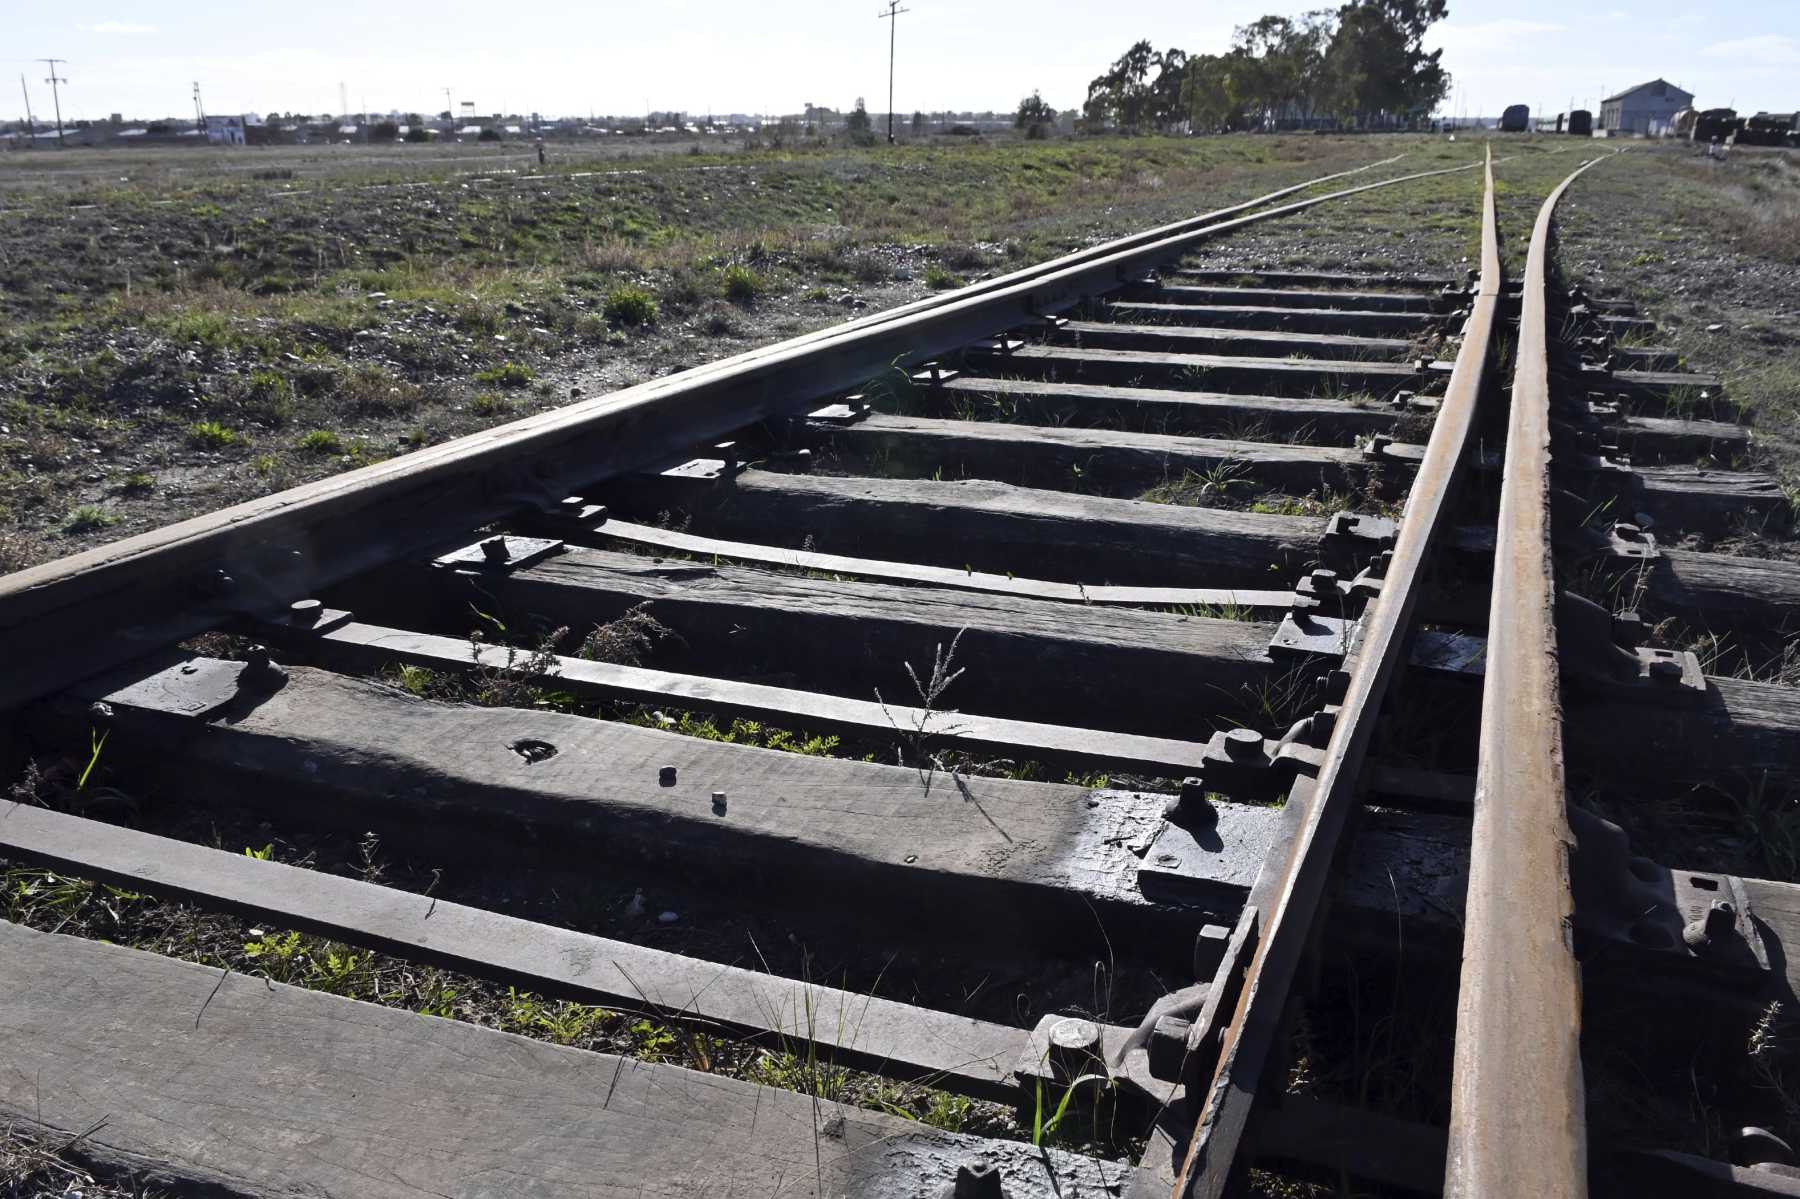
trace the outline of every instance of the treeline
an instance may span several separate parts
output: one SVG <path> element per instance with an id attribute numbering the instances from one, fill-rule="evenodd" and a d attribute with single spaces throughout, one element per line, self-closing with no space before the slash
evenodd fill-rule
<path id="1" fill-rule="evenodd" d="M 1088 129 L 1170 130 L 1184 127 L 1196 131 L 1406 124 L 1424 118 L 1448 93 L 1450 78 L 1440 63 L 1441 51 L 1424 51 L 1423 34 L 1447 13 L 1447 0 L 1352 0 L 1336 10 L 1321 9 L 1295 17 L 1267 16 L 1235 31 L 1232 47 L 1223 54 L 1189 55 L 1175 48 L 1157 52 L 1147 40 L 1138 42 L 1089 85 L 1083 116 Z"/>

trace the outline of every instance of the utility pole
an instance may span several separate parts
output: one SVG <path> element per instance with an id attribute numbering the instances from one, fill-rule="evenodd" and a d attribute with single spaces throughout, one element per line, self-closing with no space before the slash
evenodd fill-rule
<path id="1" fill-rule="evenodd" d="M 197 128 L 204 131 L 205 127 L 205 116 L 199 81 L 194 81 L 192 85 L 192 94 L 196 115 Z"/>
<path id="2" fill-rule="evenodd" d="M 57 72 L 57 64 L 66 65 L 67 60 L 56 58 L 44 58 L 37 61 L 44 61 L 51 71 L 46 81 L 52 85 L 59 147 L 64 145 L 64 133 L 60 115 L 60 103 L 58 86 L 68 82 L 67 77 L 60 77 Z"/>
<path id="3" fill-rule="evenodd" d="M 20 78 L 21 88 L 27 116 L 28 148 L 35 148 L 35 120 L 31 109 L 28 90 L 24 73 L 21 71 Z"/>
<path id="4" fill-rule="evenodd" d="M 901 0 L 888 0 L 888 11 L 878 14 L 878 19 L 890 19 L 890 75 L 887 142 L 892 145 L 895 141 L 893 124 L 895 44 L 897 32 L 897 15 L 911 10 L 899 6 Z"/>
<path id="5" fill-rule="evenodd" d="M 452 89 L 446 86 L 443 90 L 446 100 L 446 132 L 455 127 L 452 123 L 455 118 L 454 106 L 452 98 Z"/>

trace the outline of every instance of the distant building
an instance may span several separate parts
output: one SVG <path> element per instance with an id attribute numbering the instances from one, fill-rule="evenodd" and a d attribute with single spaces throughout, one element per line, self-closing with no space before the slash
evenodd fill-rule
<path id="1" fill-rule="evenodd" d="M 232 145 L 246 145 L 245 127 L 246 123 L 244 117 L 233 115 L 219 116 L 209 115 L 205 117 L 205 135 L 209 144 Z"/>
<path id="2" fill-rule="evenodd" d="M 1604 99 L 1601 106 L 1600 129 L 1609 135 L 1661 136 L 1671 128 L 1676 114 L 1692 105 L 1693 95 L 1662 79 L 1658 78 Z"/>

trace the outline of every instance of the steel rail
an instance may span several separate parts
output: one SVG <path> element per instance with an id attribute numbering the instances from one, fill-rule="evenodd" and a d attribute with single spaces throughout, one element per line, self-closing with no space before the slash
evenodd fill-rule
<path id="1" fill-rule="evenodd" d="M 901 361 L 922 361 L 1101 293 L 1221 232 L 1405 182 L 1475 169 L 1477 163 L 1386 179 L 1271 208 L 1054 270 L 985 294 L 964 297 L 840 337 L 789 342 L 531 417 L 112 543 L 0 578 L 0 638 L 12 668 L 0 680 L 1 711 L 168 642 L 203 631 L 230 615 L 267 609 L 404 554 L 418 552 L 461 530 L 558 498 L 626 470 L 643 468 L 760 420 L 847 390 Z M 27 624 L 52 615 L 56 625 L 26 631 Z"/>
<path id="2" fill-rule="evenodd" d="M 1359 778 L 1383 697 L 1405 660 L 1404 649 L 1422 588 L 1423 570 L 1430 551 L 1449 526 L 1450 503 L 1471 465 L 1476 410 L 1487 380 L 1502 286 L 1490 149 L 1481 204 L 1481 274 L 1451 377 L 1406 506 L 1380 589 L 1344 662 L 1349 673 L 1342 700 L 1324 713 L 1333 722 L 1318 776 L 1298 778 L 1286 801 L 1300 821 L 1283 857 L 1270 857 L 1252 887 L 1240 933 L 1248 927 L 1254 939 L 1247 970 L 1229 952 L 1212 984 L 1214 992 L 1239 995 L 1234 1010 L 1216 1014 L 1225 1024 L 1209 1083 L 1200 1092 L 1204 1105 L 1173 1181 L 1173 1199 L 1194 1195 L 1211 1199 L 1223 1193 L 1272 1048 L 1279 1036 L 1289 992 L 1316 921 L 1346 819 L 1355 804 Z M 1139 1193 L 1155 1196 L 1157 1189 L 1140 1175 Z M 1195 1026 L 1198 1037 L 1220 1036 L 1221 1030 Z"/>
<path id="3" fill-rule="evenodd" d="M 1547 260 L 1555 206 L 1589 161 L 1554 188 L 1537 214 L 1527 258 L 1499 508 L 1464 928 L 1444 1195 L 1474 1199 L 1505 1194 L 1579 1197 L 1586 1193 L 1586 1142 L 1580 1050 L 1580 973 L 1571 942 L 1570 828 L 1567 822 L 1551 541 L 1550 418 L 1547 311 Z"/>

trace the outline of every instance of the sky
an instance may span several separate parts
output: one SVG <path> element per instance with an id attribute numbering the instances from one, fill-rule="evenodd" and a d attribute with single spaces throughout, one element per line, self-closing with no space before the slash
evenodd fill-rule
<path id="1" fill-rule="evenodd" d="M 651 4 L 446 0 L 418 5 L 369 4 L 366 0 L 310 0 L 301 6 L 198 0 L 173 5 L 71 0 L 20 7 L 6 23 L 0 67 L 28 83 L 34 114 L 47 121 L 52 101 L 41 56 L 57 56 L 64 117 L 191 115 L 197 80 L 208 112 L 440 111 L 446 90 L 481 113 L 537 111 L 549 115 L 798 111 L 807 103 L 847 109 L 862 95 L 871 111 L 885 112 L 890 29 L 881 0 L 826 5 L 785 0 L 659 0 Z M 1598 97 L 1661 76 L 1695 94 L 1699 105 L 1787 111 L 1800 106 L 1800 1 L 1734 0 L 1727 23 L 1703 0 L 1450 0 L 1450 17 L 1428 35 L 1454 79 L 1445 114 L 1493 115 L 1516 101 L 1541 110 L 1597 106 Z M 1276 0 L 1036 0 L 1028 5 L 990 0 L 903 0 L 897 28 L 896 110 L 1009 110 L 1034 89 L 1059 108 L 1078 107 L 1088 81 L 1138 38 L 1196 53 L 1226 49 L 1234 28 L 1267 13 L 1292 15 L 1320 5 Z M 23 116 L 19 84 L 0 88 L 0 114 Z"/>

